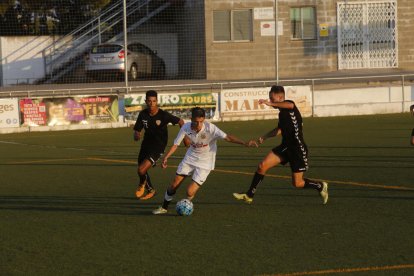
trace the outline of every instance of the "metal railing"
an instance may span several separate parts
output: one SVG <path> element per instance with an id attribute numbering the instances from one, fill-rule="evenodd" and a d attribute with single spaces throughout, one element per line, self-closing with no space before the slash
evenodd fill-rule
<path id="1" fill-rule="evenodd" d="M 43 50 L 42 53 L 45 63 L 45 74 L 49 80 L 45 82 L 49 83 L 71 70 L 76 66 L 83 63 L 83 54 L 94 44 L 117 39 L 124 34 L 113 34 L 113 27 L 124 20 L 123 11 L 123 1 L 119 1 L 106 9 L 98 16 L 92 19 L 69 34 L 62 37 L 54 43 Z M 126 5 L 127 11 L 127 17 L 142 9 L 144 16 L 139 20 L 139 24 L 136 23 L 129 27 L 128 30 L 135 28 L 150 18 L 170 5 L 170 3 L 166 2 L 154 11 L 149 11 L 148 6 L 152 0 L 129 0 Z"/>
<path id="2" fill-rule="evenodd" d="M 280 79 L 279 82 L 275 80 L 239 81 L 220 82 L 214 81 L 203 81 L 197 80 L 185 82 L 181 80 L 175 81 L 163 81 L 153 85 L 154 82 L 141 82 L 142 85 L 138 85 L 124 86 L 119 83 L 82 84 L 58 85 L 44 85 L 43 87 L 31 85 L 22 90 L 20 86 L 10 87 L 5 87 L 0 89 L 0 98 L 25 97 L 53 97 L 62 96 L 85 95 L 124 94 L 138 93 L 153 89 L 163 91 L 192 91 L 201 90 L 220 91 L 224 89 L 237 88 L 246 88 L 269 87 L 277 83 L 286 86 L 310 85 L 312 90 L 338 89 L 373 86 L 384 86 L 386 85 L 401 86 L 403 93 L 406 86 L 410 85 L 414 86 L 414 74 L 394 74 L 392 75 L 375 75 L 365 76 L 343 77 L 310 78 L 294 79 Z M 57 88 L 51 88 L 52 86 Z"/>

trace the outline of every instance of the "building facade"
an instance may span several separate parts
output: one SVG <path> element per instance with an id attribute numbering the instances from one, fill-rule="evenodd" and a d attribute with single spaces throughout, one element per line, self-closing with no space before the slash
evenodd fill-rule
<path id="1" fill-rule="evenodd" d="M 374 1 L 352 0 L 249 0 L 245 1 L 223 0 L 205 0 L 206 79 L 211 80 L 267 79 L 272 78 L 297 78 L 332 72 L 359 69 L 387 68 L 391 69 L 414 70 L 414 40 L 412 36 L 414 28 L 414 1 L 406 0 L 384 0 Z"/>

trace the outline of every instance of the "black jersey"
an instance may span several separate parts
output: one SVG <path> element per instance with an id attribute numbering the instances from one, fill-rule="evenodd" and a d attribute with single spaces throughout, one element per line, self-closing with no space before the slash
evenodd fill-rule
<path id="1" fill-rule="evenodd" d="M 306 145 L 303 138 L 302 123 L 302 118 L 301 114 L 293 101 L 287 100 L 284 102 L 289 102 L 294 104 L 294 109 L 286 109 L 280 108 L 278 128 L 282 129 L 281 130 L 282 140 L 282 144 L 289 146 Z"/>
<path id="2" fill-rule="evenodd" d="M 177 124 L 181 119 L 161 109 L 158 110 L 157 114 L 151 116 L 148 109 L 145 109 L 141 112 L 140 112 L 133 130 L 140 131 L 144 128 L 145 132 L 141 147 L 150 147 L 155 150 L 164 151 L 168 141 L 168 131 L 167 127 L 168 123 Z"/>

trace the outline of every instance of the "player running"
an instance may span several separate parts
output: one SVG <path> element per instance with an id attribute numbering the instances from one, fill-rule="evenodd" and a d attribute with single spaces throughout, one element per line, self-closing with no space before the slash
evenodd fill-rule
<path id="1" fill-rule="evenodd" d="M 297 188 L 310 188 L 318 191 L 323 200 L 323 204 L 326 204 L 328 200 L 328 183 L 304 178 L 304 173 L 308 168 L 308 150 L 303 138 L 302 125 L 302 118 L 300 113 L 294 102 L 289 100 L 285 100 L 285 91 L 283 86 L 272 86 L 269 95 L 269 100 L 259 100 L 259 104 L 264 104 L 280 110 L 278 126 L 270 131 L 266 134 L 258 138 L 258 143 L 261 144 L 268 138 L 281 134 L 282 136 L 282 143 L 270 151 L 259 164 L 251 183 L 249 190 L 245 193 L 232 193 L 237 200 L 242 200 L 249 204 L 252 203 L 258 185 L 263 181 L 265 174 L 269 169 L 278 165 L 289 163 L 292 171 L 292 184 Z"/>
<path id="2" fill-rule="evenodd" d="M 136 190 L 136 197 L 142 200 L 146 200 L 152 198 L 156 192 L 152 184 L 148 171 L 150 168 L 155 166 L 157 161 L 163 154 L 168 141 L 168 130 L 167 125 L 170 123 L 174 125 L 178 124 L 180 127 L 184 124 L 183 120 L 159 108 L 158 103 L 157 92 L 153 90 L 146 91 L 146 98 L 145 102 L 148 107 L 140 112 L 134 127 L 134 140 L 139 141 L 142 135 L 141 134 L 142 130 L 145 129 L 144 137 L 141 146 L 138 158 L 138 168 L 139 184 Z M 147 191 L 146 195 L 143 194 Z"/>
<path id="3" fill-rule="evenodd" d="M 192 200 L 199 189 L 206 180 L 210 172 L 214 169 L 215 165 L 217 147 L 216 140 L 223 139 L 229 142 L 247 146 L 257 146 L 256 141 L 245 142 L 234 136 L 225 133 L 213 124 L 205 121 L 205 112 L 203 108 L 196 107 L 192 109 L 192 115 L 191 122 L 185 123 L 180 130 L 175 140 L 173 145 L 163 159 L 162 165 L 163 169 L 167 167 L 168 158 L 174 153 L 186 135 L 191 141 L 190 147 L 187 150 L 185 156 L 179 165 L 174 179 L 166 191 L 163 204 L 158 208 L 152 211 L 155 215 L 167 213 L 168 207 L 174 195 L 181 184 L 186 177 L 192 175 L 192 181 L 187 189 L 187 199 Z"/>

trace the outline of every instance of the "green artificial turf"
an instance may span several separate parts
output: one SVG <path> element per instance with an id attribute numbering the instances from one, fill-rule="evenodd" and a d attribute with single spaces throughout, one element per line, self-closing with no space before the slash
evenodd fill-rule
<path id="1" fill-rule="evenodd" d="M 349 268 L 347 275 L 414 275 L 414 147 L 410 146 L 409 141 L 414 119 L 407 114 L 304 119 L 304 135 L 309 148 L 310 170 L 306 173 L 307 177 L 327 180 L 329 184 L 330 200 L 324 207 L 316 191 L 295 189 L 291 185 L 289 167 L 272 168 L 258 189 L 252 206 L 235 201 L 230 194 L 246 190 L 258 163 L 271 148 L 279 144 L 280 138 L 269 139 L 259 148 L 248 148 L 220 141 L 216 166 L 194 200 L 194 213 L 189 217 L 176 216 L 173 203 L 168 214 L 161 216 L 153 216 L 150 211 L 161 204 L 166 187 L 174 177 L 176 167 L 185 151 L 181 147 L 170 161 L 170 167 L 164 170 L 159 167 L 149 170 L 158 193 L 153 199 L 143 202 L 133 197 L 136 186 L 136 160 L 140 144 L 132 141 L 132 129 L 113 129 L 7 134 L 0 135 L 0 275 L 248 275 L 310 273 L 328 270 L 333 274 Z M 247 139 L 258 137 L 276 126 L 277 120 L 217 123 L 225 132 Z M 186 180 L 176 196 L 174 202 L 185 197 Z M 170 145 L 177 132 L 178 127 L 170 127 Z M 359 267 L 367 271 L 358 272 Z"/>

